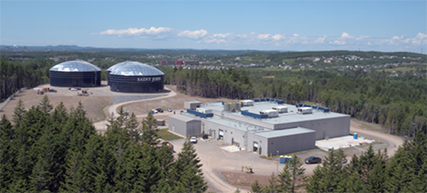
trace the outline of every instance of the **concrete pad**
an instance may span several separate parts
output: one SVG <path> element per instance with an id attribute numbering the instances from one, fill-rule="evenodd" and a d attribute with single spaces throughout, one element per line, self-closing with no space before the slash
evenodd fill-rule
<path id="1" fill-rule="evenodd" d="M 369 144 L 375 142 L 375 140 L 366 139 L 363 137 L 358 137 L 358 139 L 354 139 L 354 137 L 352 136 L 346 136 L 342 137 L 333 138 L 325 140 L 320 140 L 316 141 L 315 145 L 321 149 L 328 151 L 333 148 L 336 149 L 343 148 L 354 147 L 358 146 L 363 143 L 367 143 Z"/>
<path id="2" fill-rule="evenodd" d="M 224 146 L 226 147 L 221 147 L 221 149 L 231 152 L 237 152 L 243 150 L 243 149 L 238 148 L 240 147 L 234 146 Z"/>

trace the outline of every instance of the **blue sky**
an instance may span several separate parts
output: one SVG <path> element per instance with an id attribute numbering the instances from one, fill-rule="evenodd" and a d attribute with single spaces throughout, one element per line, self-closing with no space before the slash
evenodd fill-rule
<path id="1" fill-rule="evenodd" d="M 315 50 L 329 50 L 400 51 L 421 52 L 422 47 L 426 53 L 427 37 L 427 1 L 421 1 L 124 1 L 59 1 L 1 1 L 0 45 L 44 46 L 49 45 L 70 45 L 117 48 L 170 48 L 219 49 L 294 50 L 298 51 Z"/>

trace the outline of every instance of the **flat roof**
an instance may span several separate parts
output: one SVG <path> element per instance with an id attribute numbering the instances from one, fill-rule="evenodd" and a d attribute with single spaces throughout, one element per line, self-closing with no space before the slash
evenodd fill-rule
<path id="1" fill-rule="evenodd" d="M 349 115 L 331 112 L 325 113 L 321 111 L 313 109 L 313 113 L 309 114 L 297 114 L 297 108 L 295 105 L 285 104 L 280 104 L 280 106 L 286 106 L 288 109 L 288 113 L 279 113 L 278 117 L 262 119 L 256 119 L 246 116 L 241 115 L 241 112 L 227 112 L 237 117 L 242 117 L 241 121 L 246 121 L 247 118 L 251 119 L 257 122 L 265 123 L 274 125 L 279 124 L 299 122 L 306 121 L 326 119 L 334 118 L 349 117 Z M 263 102 L 254 102 L 252 106 L 247 106 L 241 107 L 241 111 L 246 110 L 249 112 L 259 114 L 259 111 L 264 110 L 269 110 L 273 107 L 278 105 L 277 103 Z M 223 111 L 223 105 L 220 103 L 207 103 L 202 107 L 214 110 L 219 112 Z M 226 113 L 223 114 L 226 115 Z"/>
<path id="2" fill-rule="evenodd" d="M 296 127 L 296 128 L 285 129 L 281 130 L 276 130 L 264 132 L 257 133 L 255 134 L 266 138 L 273 138 L 277 137 L 293 135 L 309 133 L 315 133 L 315 131 L 310 129 L 300 127 Z"/>
<path id="3" fill-rule="evenodd" d="M 299 127 L 292 128 L 280 130 L 273 130 L 268 128 L 262 127 L 248 123 L 241 122 L 236 120 L 218 116 L 215 116 L 211 118 L 203 119 L 203 120 L 226 126 L 230 128 L 235 129 L 253 134 L 259 136 L 267 138 L 283 137 L 284 136 L 294 135 L 308 133 L 315 133 L 315 131 L 307 128 Z M 176 118 L 189 120 L 188 119 L 194 120 L 195 119 L 201 119 L 197 117 L 193 117 L 191 116 L 193 115 L 184 113 L 184 114 L 177 116 Z M 172 115 L 175 116 L 177 115 Z"/>
<path id="4" fill-rule="evenodd" d="M 185 122 L 193 121 L 194 120 L 199 120 L 194 117 L 188 116 L 187 116 L 179 114 L 175 114 L 173 115 L 169 115 L 169 117 L 170 117 L 181 120 Z"/>
<path id="5" fill-rule="evenodd" d="M 185 103 L 202 103 L 199 101 L 185 101 Z"/>

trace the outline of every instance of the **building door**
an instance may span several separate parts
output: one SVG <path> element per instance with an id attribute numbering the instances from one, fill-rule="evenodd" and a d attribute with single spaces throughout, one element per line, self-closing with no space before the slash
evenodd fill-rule
<path id="1" fill-rule="evenodd" d="M 258 143 L 254 141 L 253 144 L 253 152 L 258 152 Z"/>
<path id="2" fill-rule="evenodd" d="M 223 130 L 219 129 L 219 138 L 218 136 L 219 140 L 223 140 L 224 136 L 224 134 Z"/>

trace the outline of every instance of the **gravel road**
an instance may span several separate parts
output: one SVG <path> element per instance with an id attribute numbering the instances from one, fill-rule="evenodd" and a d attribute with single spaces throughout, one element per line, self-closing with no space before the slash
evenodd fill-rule
<path id="1" fill-rule="evenodd" d="M 113 104 L 117 104 L 131 101 L 142 100 L 147 99 L 154 98 L 162 96 L 163 95 L 131 95 L 129 96 L 114 96 L 113 99 Z"/>

